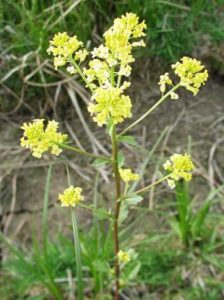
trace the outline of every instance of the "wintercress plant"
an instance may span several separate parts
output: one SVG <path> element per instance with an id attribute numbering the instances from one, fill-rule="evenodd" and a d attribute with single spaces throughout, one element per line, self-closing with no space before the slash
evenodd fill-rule
<path id="1" fill-rule="evenodd" d="M 208 77 L 207 71 L 201 63 L 195 59 L 184 57 L 178 62 L 172 65 L 173 73 L 171 77 L 168 72 L 160 76 L 159 84 L 162 95 L 160 99 L 141 116 L 121 132 L 117 132 L 118 125 L 127 119 L 132 117 L 132 102 L 130 97 L 127 93 L 127 88 L 131 85 L 128 79 L 132 71 L 132 64 L 135 60 L 133 54 L 136 47 L 144 47 L 145 43 L 143 39 L 145 35 L 146 25 L 144 21 L 140 22 L 138 16 L 132 13 L 127 13 L 119 18 L 115 19 L 113 24 L 103 35 L 103 43 L 98 47 L 90 51 L 86 49 L 83 44 L 75 35 L 70 37 L 66 32 L 56 34 L 50 42 L 48 53 L 54 57 L 54 65 L 56 70 L 60 67 L 65 67 L 69 74 L 79 74 L 85 85 L 92 95 L 87 108 L 90 114 L 98 126 L 105 126 L 105 133 L 110 136 L 112 152 L 111 157 L 97 156 L 67 144 L 68 140 L 67 134 L 58 133 L 58 124 L 55 120 L 46 122 L 42 119 L 34 120 L 31 124 L 24 123 L 22 128 L 24 132 L 21 141 L 22 146 L 31 150 L 33 156 L 41 158 L 43 153 L 48 152 L 58 155 L 65 149 L 100 160 L 111 165 L 111 178 L 115 181 L 113 221 L 114 261 L 114 299 L 119 299 L 120 289 L 120 278 L 121 264 L 128 264 L 131 259 L 129 252 L 120 249 L 118 235 L 119 231 L 121 206 L 130 201 L 128 191 L 130 181 L 139 181 L 139 175 L 129 169 L 123 168 L 119 160 L 119 141 L 126 141 L 132 137 L 123 135 L 138 124 L 161 104 L 164 100 L 179 99 L 178 90 L 182 87 L 196 95 L 202 85 L 204 85 Z M 164 164 L 164 176 L 152 184 L 132 193 L 131 197 L 138 197 L 138 202 L 143 198 L 139 196 L 161 181 L 167 181 L 169 188 L 175 188 L 175 182 L 181 179 L 191 181 L 194 165 L 189 154 L 174 154 Z M 62 206 L 73 209 L 83 201 L 82 188 L 70 185 L 59 197 Z M 81 271 L 79 268 L 77 278 L 82 288 L 82 280 Z M 79 288 L 79 299 L 83 299 L 83 289 Z M 81 263 L 80 251 L 76 251 L 77 259 Z M 123 188 L 121 181 L 125 183 Z M 77 233 L 75 239 L 77 244 Z M 168 105 L 175 105 L 174 102 Z"/>

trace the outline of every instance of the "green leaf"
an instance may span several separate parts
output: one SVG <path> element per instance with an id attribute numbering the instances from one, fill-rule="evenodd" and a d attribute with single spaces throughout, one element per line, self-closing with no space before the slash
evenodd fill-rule
<path id="1" fill-rule="evenodd" d="M 117 137 L 117 141 L 125 143 L 132 145 L 137 145 L 137 141 L 136 140 L 133 136 L 128 136 L 128 135 L 126 136 L 119 136 Z"/>
<path id="2" fill-rule="evenodd" d="M 136 205 L 142 201 L 143 199 L 143 197 L 139 195 L 132 193 L 133 194 L 128 194 L 125 198 L 124 200 L 126 204 L 126 205 L 130 206 L 128 205 Z"/>
<path id="3" fill-rule="evenodd" d="M 99 208 L 94 210 L 94 214 L 99 220 L 103 220 L 107 219 L 111 217 L 107 210 L 104 208 Z"/>
<path id="4" fill-rule="evenodd" d="M 97 259 L 92 262 L 92 263 L 97 271 L 103 273 L 107 273 L 109 272 L 109 268 L 108 261 L 100 259 Z"/>
<path id="5" fill-rule="evenodd" d="M 182 238 L 182 233 L 180 227 L 180 225 L 177 220 L 173 219 L 169 221 L 169 223 L 171 227 L 174 231 L 179 237 L 181 240 Z"/>
<path id="6" fill-rule="evenodd" d="M 97 158 L 92 164 L 92 166 L 97 167 L 99 167 L 105 165 L 109 163 L 109 160 L 105 158 L 106 159 L 102 158 Z"/>
<path id="7" fill-rule="evenodd" d="M 143 197 L 133 193 L 126 196 L 126 197 L 120 200 L 121 202 L 120 212 L 119 217 L 119 221 L 120 225 L 128 216 L 129 212 L 129 206 L 131 206 L 136 205 L 143 200 Z"/>
<path id="8" fill-rule="evenodd" d="M 192 225 L 192 229 L 191 227 L 192 233 L 192 235 L 194 239 L 199 238 L 201 234 L 202 229 L 206 220 L 207 215 L 208 215 L 211 204 L 211 203 L 212 202 L 208 201 L 206 202 L 205 202 L 198 212 L 197 211 L 196 215 L 193 220 Z"/>
<path id="9" fill-rule="evenodd" d="M 135 268 L 131 269 L 129 274 L 127 274 L 128 278 L 129 282 L 130 281 L 134 280 L 139 272 L 139 271 L 141 267 L 141 263 L 139 262 L 133 267 Z"/>
<path id="10" fill-rule="evenodd" d="M 128 212 L 128 207 L 123 201 L 121 204 L 119 216 L 119 224 L 121 224 L 128 216 L 129 210 Z"/>
<path id="11" fill-rule="evenodd" d="M 118 167 L 120 168 L 124 165 L 125 159 L 125 157 L 122 151 L 119 151 L 118 154 Z"/>
<path id="12" fill-rule="evenodd" d="M 111 136 L 112 136 L 113 126 L 113 120 L 114 119 L 110 118 L 107 123 L 106 132 Z"/>

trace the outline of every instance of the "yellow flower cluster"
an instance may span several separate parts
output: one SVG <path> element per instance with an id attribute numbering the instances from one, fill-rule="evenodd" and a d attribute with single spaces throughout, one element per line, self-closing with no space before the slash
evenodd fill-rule
<path id="1" fill-rule="evenodd" d="M 143 40 L 137 41 L 134 40 L 146 35 L 145 34 L 144 31 L 146 29 L 146 25 L 144 21 L 139 24 L 139 19 L 137 15 L 133 13 L 125 13 L 127 14 L 120 17 L 121 18 L 116 18 L 112 27 L 107 30 L 104 34 L 105 41 L 105 45 L 109 50 L 109 54 L 108 58 L 113 61 L 114 59 L 114 64 L 119 63 L 123 67 L 129 64 L 134 61 L 134 57 L 132 55 L 132 51 L 133 47 L 141 46 L 145 46 Z"/>
<path id="2" fill-rule="evenodd" d="M 80 194 L 82 193 L 82 189 L 79 187 L 75 187 L 71 185 L 71 186 L 64 190 L 63 194 L 59 194 L 59 196 L 58 198 L 61 202 L 61 206 L 64 207 L 70 207 L 68 206 L 74 207 L 80 203 L 80 202 L 84 200 L 84 197 Z"/>
<path id="3" fill-rule="evenodd" d="M 94 115 L 93 119 L 100 127 L 107 122 L 112 117 L 114 124 L 120 123 L 126 118 L 131 117 L 131 101 L 129 97 L 124 95 L 124 90 L 131 84 L 125 80 L 122 84 L 122 76 L 126 77 L 130 75 L 132 70 L 130 63 L 134 62 L 134 58 L 132 54 L 133 48 L 138 47 L 144 47 L 145 44 L 141 37 L 145 36 L 144 30 L 147 28 L 145 22 L 139 22 L 139 17 L 135 14 L 131 13 L 127 13 L 119 18 L 116 18 L 113 25 L 104 33 L 104 43 L 98 47 L 93 49 L 91 53 L 92 58 L 89 62 L 87 67 L 80 68 L 76 61 L 80 63 L 84 61 L 88 54 L 87 50 L 83 48 L 83 43 L 78 40 L 76 36 L 70 37 L 66 32 L 56 34 L 50 44 L 47 52 L 54 55 L 54 65 L 56 69 L 61 66 L 63 66 L 68 62 L 70 63 L 66 70 L 71 74 L 79 73 L 86 84 L 93 94 L 92 100 L 96 102 L 90 103 L 88 109 L 91 114 Z"/>
<path id="4" fill-rule="evenodd" d="M 49 121 L 45 129 L 44 126 L 44 119 L 37 119 L 30 123 L 24 123 L 21 127 L 24 131 L 23 136 L 21 139 L 21 146 L 27 148 L 31 149 L 33 157 L 41 158 L 42 154 L 47 151 L 50 151 L 52 154 L 59 155 L 62 151 L 56 143 L 63 143 L 67 139 L 67 135 L 63 134 L 57 132 L 58 127 L 58 123 L 55 121 Z"/>
<path id="5" fill-rule="evenodd" d="M 128 262 L 132 259 L 131 258 L 129 254 L 127 252 L 120 250 L 117 255 L 119 260 L 119 262 L 127 263 Z"/>
<path id="6" fill-rule="evenodd" d="M 180 84 L 195 95 L 197 94 L 201 85 L 204 85 L 208 78 L 208 72 L 201 63 L 200 61 L 187 57 L 183 57 L 180 61 L 175 64 L 171 65 L 174 70 L 175 74 L 179 76 L 180 80 Z"/>
<path id="7" fill-rule="evenodd" d="M 119 169 L 120 176 L 122 180 L 126 183 L 130 182 L 131 181 L 137 181 L 139 179 L 139 175 L 135 173 L 133 173 L 131 169 Z"/>
<path id="8" fill-rule="evenodd" d="M 50 41 L 50 45 L 47 51 L 49 55 L 50 54 L 52 53 L 54 57 L 54 65 L 56 70 L 59 67 L 63 66 L 72 59 L 82 62 L 83 62 L 88 54 L 87 49 L 83 49 L 77 50 L 81 47 L 83 47 L 83 43 L 77 39 L 77 35 L 76 37 L 75 35 L 71 37 L 70 38 L 66 32 L 63 33 L 59 33 L 54 36 L 53 40 Z M 73 57 L 74 52 L 75 56 Z"/>
<path id="9" fill-rule="evenodd" d="M 91 102 L 88 106 L 88 111 L 93 115 L 97 115 L 92 119 L 100 126 L 107 123 L 107 122 L 110 117 L 113 119 L 113 123 L 116 124 L 122 122 L 124 119 L 132 116 L 131 111 L 132 104 L 129 96 L 125 96 L 120 88 L 108 87 L 107 89 L 98 87 L 95 91 L 93 98 L 96 102 Z"/>
<path id="10" fill-rule="evenodd" d="M 87 75 L 87 81 L 92 82 L 97 80 L 99 85 L 101 86 L 107 82 L 113 86 L 113 79 L 111 77 L 111 73 L 114 71 L 110 69 L 115 67 L 115 76 L 129 76 L 131 72 L 131 67 L 129 64 L 135 60 L 132 54 L 133 47 L 145 46 L 143 40 L 135 41 L 137 39 L 145 35 L 144 30 L 147 27 L 144 21 L 140 23 L 138 16 L 132 13 L 127 13 L 124 17 L 124 15 L 119 18 L 115 19 L 112 27 L 107 30 L 104 34 L 105 44 L 101 44 L 98 48 L 94 48 L 92 52 L 91 52 L 93 59 L 89 64 L 89 70 L 84 69 L 84 74 Z"/>
<path id="11" fill-rule="evenodd" d="M 175 186 L 175 181 L 177 181 L 180 179 L 184 179 L 185 181 L 189 181 L 193 178 L 191 173 L 194 169 L 195 167 L 191 159 L 190 155 L 189 155 L 185 153 L 184 155 L 180 154 L 175 154 L 170 157 L 170 159 L 165 162 L 163 166 L 165 170 L 169 172 L 170 174 L 168 181 L 168 185 L 172 188 L 176 187 Z"/>
<path id="12" fill-rule="evenodd" d="M 104 35 L 105 43 L 100 45 L 98 48 L 94 48 L 91 54 L 93 58 L 89 63 L 88 68 L 84 68 L 83 72 L 89 87 L 90 87 L 93 92 L 92 100 L 97 103 L 91 102 L 88 109 L 91 114 L 97 114 L 93 119 L 100 126 L 107 123 L 110 117 L 112 118 L 114 124 L 120 123 L 126 118 L 131 117 L 131 106 L 132 108 L 130 97 L 124 95 L 123 91 L 131 84 L 126 81 L 121 84 L 121 76 L 129 76 L 131 73 L 131 67 L 130 65 L 134 60 L 132 53 L 133 48 L 139 46 L 145 46 L 143 40 L 137 41 L 135 40 L 145 35 L 144 30 L 147 25 L 143 22 L 139 23 L 139 19 L 134 13 L 128 13 L 120 18 L 115 19 L 113 26 L 106 31 Z"/>

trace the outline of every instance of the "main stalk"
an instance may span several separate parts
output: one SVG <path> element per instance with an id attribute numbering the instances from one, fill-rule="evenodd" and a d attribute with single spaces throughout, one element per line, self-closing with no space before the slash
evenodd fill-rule
<path id="1" fill-rule="evenodd" d="M 113 170 L 115 182 L 116 196 L 115 201 L 114 222 L 114 231 L 113 235 L 114 241 L 115 264 L 115 278 L 116 284 L 115 291 L 115 295 L 114 300 L 119 300 L 119 290 L 120 286 L 119 283 L 120 273 L 118 257 L 117 255 L 119 251 L 119 247 L 118 228 L 118 223 L 120 207 L 120 202 L 121 190 L 120 177 L 118 165 L 118 146 L 116 136 L 116 130 L 115 126 L 113 126 L 112 137 L 112 150 Z"/>

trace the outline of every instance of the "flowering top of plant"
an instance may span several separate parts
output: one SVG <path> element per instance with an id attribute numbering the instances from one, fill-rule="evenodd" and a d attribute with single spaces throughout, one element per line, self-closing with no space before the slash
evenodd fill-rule
<path id="1" fill-rule="evenodd" d="M 168 185 L 172 188 L 176 187 L 175 186 L 175 181 L 177 181 L 180 179 L 184 179 L 185 181 L 189 181 L 193 178 L 191 173 L 194 169 L 195 167 L 191 159 L 190 155 L 189 155 L 185 153 L 184 155 L 180 154 L 175 154 L 170 157 L 164 164 L 163 166 L 165 170 L 169 172 L 169 174 Z"/>
<path id="2" fill-rule="evenodd" d="M 131 181 L 135 181 L 139 179 L 139 175 L 135 173 L 133 173 L 131 169 L 119 169 L 120 176 L 122 180 L 126 183 L 130 182 Z"/>
<path id="3" fill-rule="evenodd" d="M 63 33 L 59 33 L 55 35 L 52 41 L 50 41 L 50 46 L 47 51 L 49 55 L 50 54 L 52 53 L 54 57 L 54 65 L 56 70 L 59 67 L 63 66 L 69 61 L 72 59 L 72 55 L 76 52 L 74 59 L 80 61 L 80 62 L 84 61 L 88 53 L 86 49 L 81 49 L 77 51 L 79 48 L 83 46 L 83 43 L 77 39 L 77 35 L 76 37 L 75 35 L 71 37 L 70 38 L 66 32 Z"/>
<path id="4" fill-rule="evenodd" d="M 57 132 L 58 126 L 58 122 L 54 121 L 49 121 L 45 129 L 44 126 L 44 119 L 37 119 L 30 123 L 24 123 L 21 127 L 24 131 L 23 136 L 21 139 L 21 146 L 27 148 L 31 149 L 33 157 L 41 158 L 43 153 L 49 151 L 53 154 L 59 155 L 62 151 L 56 143 L 63 143 L 67 139 L 67 135 L 63 134 Z"/>
<path id="5" fill-rule="evenodd" d="M 118 255 L 118 258 L 120 262 L 122 262 L 126 263 L 130 261 L 131 259 L 131 258 L 128 252 L 127 252 L 120 250 L 117 255 Z"/>
<path id="6" fill-rule="evenodd" d="M 205 68 L 201 63 L 200 61 L 187 57 L 183 57 L 180 61 L 175 64 L 172 65 L 173 70 L 174 68 L 174 73 L 179 76 L 180 80 L 180 84 L 195 95 L 197 94 L 201 85 L 204 85 L 208 78 L 208 72 Z"/>
<path id="7" fill-rule="evenodd" d="M 79 187 L 75 187 L 71 185 L 71 186 L 64 190 L 63 194 L 59 194 L 59 196 L 58 198 L 61 202 L 61 206 L 64 207 L 70 207 L 68 206 L 74 207 L 80 203 L 80 201 L 83 201 L 84 199 L 84 198 L 81 194 L 82 190 L 83 189 Z"/>
<path id="8" fill-rule="evenodd" d="M 132 104 L 129 96 L 124 95 L 124 90 L 131 84 L 125 80 L 122 84 L 122 76 L 128 77 L 131 73 L 132 69 L 130 65 L 134 60 L 132 53 L 134 47 L 145 46 L 144 40 L 139 39 L 145 35 L 144 30 L 147 28 L 145 22 L 139 22 L 138 16 L 132 13 L 126 13 L 126 14 L 114 20 L 114 24 L 104 33 L 104 43 L 90 52 L 91 58 L 86 67 L 81 68 L 79 64 L 86 59 L 88 53 L 83 47 L 82 42 L 78 41 L 77 36 L 69 37 L 67 33 L 58 33 L 52 40 L 48 49 L 48 53 L 53 55 L 55 68 L 70 63 L 66 70 L 72 74 L 78 72 L 92 93 L 92 98 L 88 108 L 89 112 L 93 115 L 93 120 L 100 126 L 107 123 L 110 118 L 114 124 L 119 123 L 132 116 L 131 111 Z"/>

